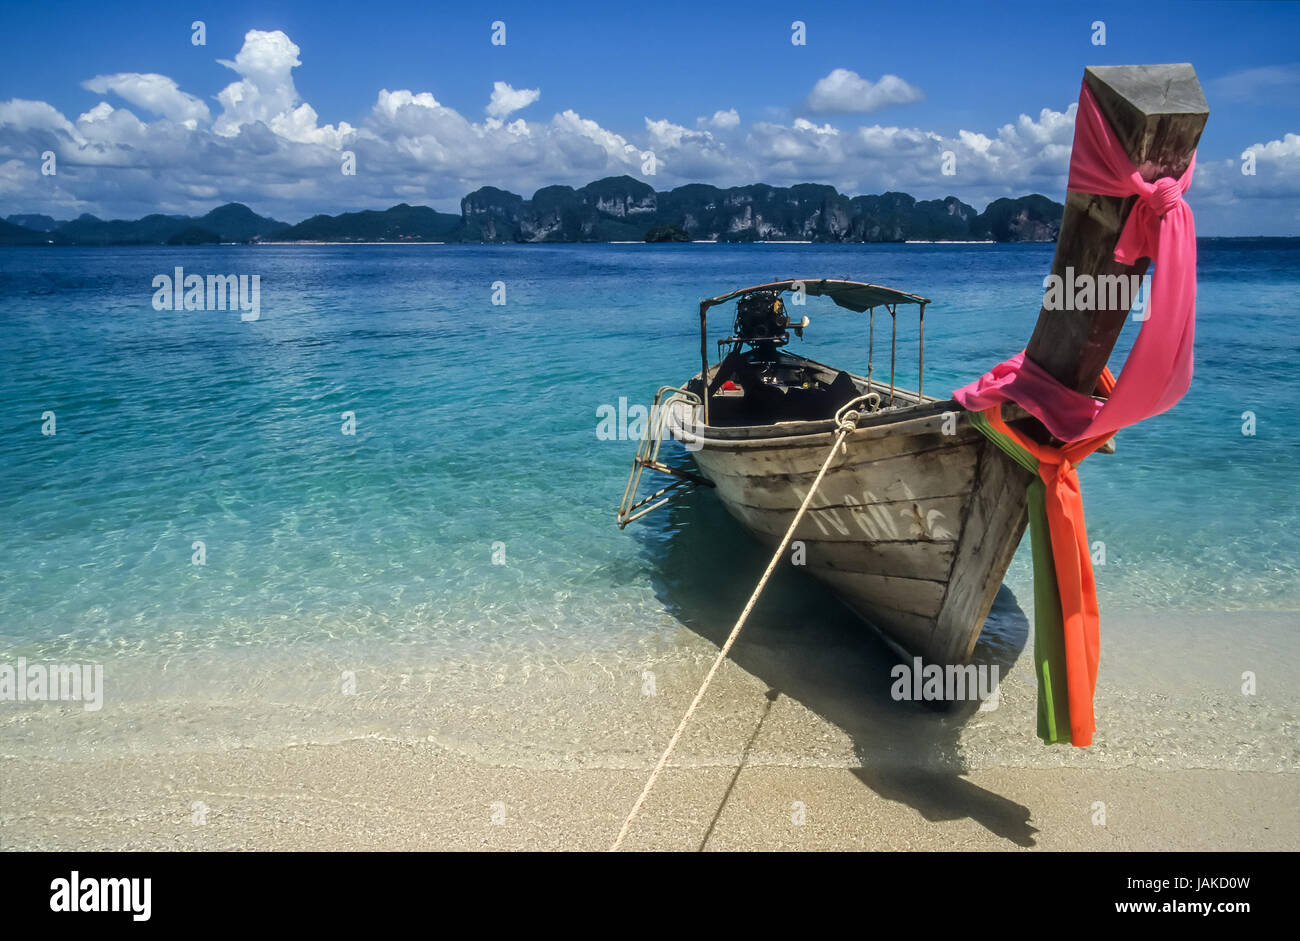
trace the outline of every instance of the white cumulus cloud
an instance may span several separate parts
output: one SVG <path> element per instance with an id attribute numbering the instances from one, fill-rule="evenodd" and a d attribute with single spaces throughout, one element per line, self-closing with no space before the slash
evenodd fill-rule
<path id="1" fill-rule="evenodd" d="M 100 75 L 83 82 L 82 87 L 98 94 L 112 93 L 131 104 L 193 129 L 201 121 L 209 121 L 210 113 L 206 104 L 199 99 L 180 90 L 176 82 L 166 76 L 154 73 L 117 73 L 110 75 Z"/>
<path id="2" fill-rule="evenodd" d="M 123 101 L 102 100 L 71 120 L 46 101 L 0 100 L 0 191 L 4 212 L 44 212 L 63 219 L 88 211 L 105 217 L 136 217 L 152 212 L 201 213 L 226 200 L 245 202 L 259 212 L 294 222 L 312 214 L 419 202 L 455 212 L 461 196 L 482 185 L 498 186 L 526 196 L 551 183 L 579 186 L 602 177 L 629 174 L 663 190 L 691 182 L 717 185 L 827 183 L 850 195 L 902 190 L 923 199 L 954 195 L 981 210 L 992 199 L 1035 192 L 1063 199 L 1076 105 L 1018 115 L 1000 125 L 940 131 L 930 128 L 865 123 L 831 114 L 919 98 L 920 92 L 893 76 L 871 83 L 847 70 L 837 70 L 818 83 L 808 115 L 745 123 L 734 108 L 691 120 L 664 114 L 612 130 L 568 107 L 531 119 L 511 116 L 537 101 L 540 92 L 495 82 L 485 116 L 466 115 L 439 101 L 432 90 L 381 88 L 365 113 L 328 124 L 298 92 L 292 74 L 302 66 L 301 51 L 283 32 L 252 30 L 227 66 L 237 73 L 208 106 L 163 75 L 124 72 L 87 79 L 84 87 Z M 1213 232 L 1300 231 L 1300 135 L 1278 131 L 1252 146 L 1258 173 L 1245 176 L 1239 159 L 1200 161 L 1193 196 L 1198 219 L 1210 219 Z M 1239 209 L 1245 201 L 1275 200 L 1267 215 L 1274 228 L 1258 227 L 1264 215 Z M 41 154 L 57 154 L 58 176 L 40 176 Z M 355 153 L 356 176 L 339 173 L 343 150 Z M 946 152 L 954 154 L 956 175 L 942 175 Z M 1235 214 L 1246 224 L 1230 226 Z"/>
<path id="3" fill-rule="evenodd" d="M 496 81 L 486 111 L 490 117 L 501 119 L 532 104 L 540 98 L 540 89 L 516 89 L 504 82 Z"/>
<path id="4" fill-rule="evenodd" d="M 217 60 L 223 65 L 239 74 L 241 78 L 221 91 L 217 97 L 223 109 L 213 128 L 215 133 L 224 137 L 234 137 L 245 126 L 259 122 L 265 124 L 278 136 L 300 143 L 318 143 L 337 147 L 352 134 L 352 128 L 347 124 L 317 126 L 318 115 L 311 105 L 301 101 L 292 77 L 292 69 L 300 65 L 298 46 L 282 31 L 250 30 L 245 37 L 244 45 L 233 60 Z"/>
<path id="5" fill-rule="evenodd" d="M 720 130 L 730 130 L 739 126 L 741 122 L 739 114 L 735 108 L 724 110 L 719 110 L 714 113 L 711 118 L 699 118 L 696 123 L 701 127 L 708 125 Z"/>
<path id="6" fill-rule="evenodd" d="M 848 69 L 837 68 L 816 83 L 806 102 L 806 109 L 813 113 L 827 113 L 848 114 L 873 112 L 891 105 L 917 102 L 924 98 L 922 91 L 896 75 L 886 73 L 875 83 Z"/>

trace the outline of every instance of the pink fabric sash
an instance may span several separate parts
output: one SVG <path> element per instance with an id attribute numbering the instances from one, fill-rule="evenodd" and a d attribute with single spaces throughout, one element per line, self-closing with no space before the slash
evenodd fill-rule
<path id="1" fill-rule="evenodd" d="M 955 392 L 953 397 L 968 410 L 979 411 L 1012 400 L 1037 417 L 1057 438 L 1069 442 L 1107 434 L 1169 409 L 1185 394 L 1192 378 L 1195 305 L 1196 242 L 1192 212 L 1183 197 L 1192 180 L 1195 156 L 1180 179 L 1165 177 L 1149 183 L 1136 171 L 1085 83 L 1080 94 L 1067 189 L 1107 196 L 1138 196 L 1116 245 L 1114 260 L 1129 265 L 1146 256 L 1156 264 L 1147 304 L 1148 314 L 1108 400 L 1104 404 L 1064 386 L 1022 353 L 1002 363 L 975 382 Z"/>

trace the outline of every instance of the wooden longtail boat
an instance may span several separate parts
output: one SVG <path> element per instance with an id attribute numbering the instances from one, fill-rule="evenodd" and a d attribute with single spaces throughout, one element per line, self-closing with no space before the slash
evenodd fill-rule
<path id="1" fill-rule="evenodd" d="M 806 278 L 775 281 L 722 294 L 700 302 L 701 372 L 681 386 L 660 389 L 619 510 L 620 527 L 664 504 L 680 486 L 709 485 L 738 523 L 765 544 L 778 545 L 825 459 L 845 409 L 860 415 L 795 533 L 791 560 L 828 587 L 900 652 L 940 664 L 967 663 L 1026 525 L 1029 473 L 974 428 L 957 402 L 923 394 L 925 297 L 864 282 Z M 1103 113 L 1145 180 L 1181 175 L 1191 159 L 1208 113 L 1193 68 L 1185 65 L 1089 67 L 1084 76 Z M 1105 297 L 1090 311 L 1042 310 L 1026 354 L 1060 381 L 1081 392 L 1092 393 L 1126 318 L 1132 298 Z M 1113 261 L 1114 246 L 1134 199 L 1072 192 L 1068 196 L 1051 273 L 1090 277 L 1144 275 L 1148 263 L 1128 267 Z M 792 321 L 785 301 L 819 296 L 869 317 L 867 376 L 857 375 L 790 353 L 783 347 L 809 323 Z M 897 316 L 914 306 L 921 324 L 920 377 L 915 392 L 895 386 Z M 732 334 L 718 341 L 719 362 L 709 364 L 708 310 L 736 301 Z M 874 374 L 876 311 L 890 314 L 889 382 Z M 665 432 L 683 442 L 694 457 L 699 473 L 673 468 L 658 459 Z M 1008 406 L 1004 413 L 1015 426 L 1045 442 L 1052 439 L 1036 420 Z M 639 479 L 646 468 L 673 477 L 666 487 L 638 500 Z"/>

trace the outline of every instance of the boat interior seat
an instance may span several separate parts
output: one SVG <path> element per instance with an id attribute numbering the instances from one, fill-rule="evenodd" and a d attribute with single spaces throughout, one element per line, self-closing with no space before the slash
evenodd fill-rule
<path id="1" fill-rule="evenodd" d="M 785 421 L 814 421 L 832 418 L 842 406 L 860 394 L 856 384 L 846 371 L 837 371 L 831 379 L 825 374 L 814 376 L 809 369 L 797 381 L 784 381 L 770 370 L 766 371 L 737 364 L 738 368 L 717 373 L 724 379 L 713 383 L 715 390 L 709 400 L 710 424 L 722 426 L 762 425 Z M 724 388 L 729 384 L 736 388 Z"/>

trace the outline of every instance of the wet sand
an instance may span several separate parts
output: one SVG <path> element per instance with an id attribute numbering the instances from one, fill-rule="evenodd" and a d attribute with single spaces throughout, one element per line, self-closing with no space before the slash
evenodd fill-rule
<path id="1" fill-rule="evenodd" d="M 645 779 L 643 770 L 544 770 L 480 766 L 433 745 L 357 741 L 335 745 L 73 762 L 6 761 L 0 771 L 0 789 L 7 795 L 0 835 L 6 850 L 606 850 Z M 989 769 L 965 774 L 760 766 L 671 769 L 665 773 L 625 844 L 628 850 L 1194 850 L 1294 850 L 1300 841 L 1296 810 L 1300 779 L 1296 774 L 1194 770 Z M 794 823 L 801 803 L 804 823 Z M 1096 802 L 1106 804 L 1103 823 Z"/>

